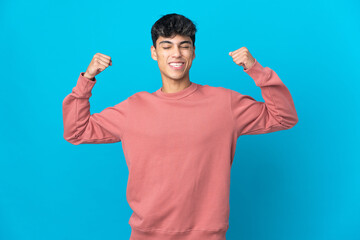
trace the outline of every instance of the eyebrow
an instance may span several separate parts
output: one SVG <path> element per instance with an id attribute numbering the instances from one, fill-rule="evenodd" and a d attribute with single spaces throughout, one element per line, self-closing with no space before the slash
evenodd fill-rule
<path id="1" fill-rule="evenodd" d="M 159 45 L 163 43 L 165 43 L 174 44 L 172 42 L 168 41 L 161 41 L 159 44 Z M 191 44 L 191 41 L 183 41 L 179 43 L 181 44 L 179 45 L 187 43 Z"/>

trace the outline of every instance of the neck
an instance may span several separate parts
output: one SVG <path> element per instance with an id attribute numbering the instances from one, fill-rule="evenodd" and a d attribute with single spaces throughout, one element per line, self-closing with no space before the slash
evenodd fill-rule
<path id="1" fill-rule="evenodd" d="M 168 79 L 163 80 L 163 84 L 161 90 L 162 92 L 167 93 L 175 93 L 180 91 L 190 86 L 191 84 L 189 77 L 190 76 L 188 76 L 178 80 Z"/>

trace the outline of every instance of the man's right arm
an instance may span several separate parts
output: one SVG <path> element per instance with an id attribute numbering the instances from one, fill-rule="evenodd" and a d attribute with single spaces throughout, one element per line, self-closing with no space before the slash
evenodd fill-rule
<path id="1" fill-rule="evenodd" d="M 128 104 L 128 99 L 127 99 L 112 107 L 108 107 L 99 113 L 90 114 L 90 107 L 89 98 L 92 96 L 91 91 L 97 81 L 95 77 L 91 80 L 85 77 L 83 72 L 81 72 L 76 85 L 70 94 L 66 96 L 63 102 L 63 109 L 64 139 L 69 142 L 75 145 L 86 143 L 113 143 L 121 141 L 125 125 L 126 111 Z"/>

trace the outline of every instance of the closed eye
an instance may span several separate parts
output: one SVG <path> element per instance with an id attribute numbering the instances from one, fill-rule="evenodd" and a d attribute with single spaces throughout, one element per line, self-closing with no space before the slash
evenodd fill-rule
<path id="1" fill-rule="evenodd" d="M 163 49 L 169 49 L 171 47 L 163 47 Z M 180 47 L 183 48 L 189 48 L 189 46 L 184 46 L 186 47 Z"/>

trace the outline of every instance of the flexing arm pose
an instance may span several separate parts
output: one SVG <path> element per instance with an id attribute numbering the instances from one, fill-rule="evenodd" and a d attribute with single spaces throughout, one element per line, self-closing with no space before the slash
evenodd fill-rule
<path id="1" fill-rule="evenodd" d="M 90 107 L 89 98 L 92 96 L 91 91 L 97 81 L 95 77 L 97 75 L 108 67 L 112 65 L 111 57 L 100 53 L 96 53 L 85 72 L 81 72 L 76 85 L 70 94 L 66 96 L 63 102 L 63 112 L 64 134 L 64 138 L 69 142 L 76 145 L 83 143 L 112 143 L 121 141 L 122 133 L 125 120 L 125 108 L 127 108 L 127 99 L 113 106 L 105 109 L 99 113 L 90 114 Z"/>
<path id="2" fill-rule="evenodd" d="M 244 71 L 252 77 L 256 85 L 261 88 L 261 92 L 265 102 L 257 101 L 250 96 L 242 94 L 234 90 L 230 90 L 231 94 L 231 102 L 235 124 L 237 131 L 237 136 L 253 134 L 263 134 L 291 128 L 299 121 L 292 97 L 288 89 L 277 75 L 275 71 L 268 67 L 263 67 L 250 53 L 246 47 L 242 47 L 229 53 L 235 63 L 240 66 L 244 66 Z"/>

